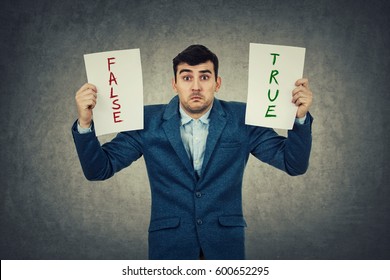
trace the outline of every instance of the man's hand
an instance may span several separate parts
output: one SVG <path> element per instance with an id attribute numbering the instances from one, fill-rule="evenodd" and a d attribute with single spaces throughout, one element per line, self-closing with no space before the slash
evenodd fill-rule
<path id="1" fill-rule="evenodd" d="M 97 95 L 97 91 L 96 87 L 92 84 L 86 83 L 77 91 L 75 98 L 78 111 L 78 118 L 79 124 L 82 128 L 86 128 L 90 127 L 92 120 L 92 110 L 96 105 Z"/>
<path id="2" fill-rule="evenodd" d="M 296 115 L 297 118 L 303 118 L 309 110 L 310 107 L 312 103 L 312 92 L 309 88 L 309 84 L 308 79 L 303 78 L 296 81 L 295 86 L 297 87 L 293 90 L 292 94 L 293 98 L 292 97 L 292 102 L 295 103 L 298 108 Z"/>

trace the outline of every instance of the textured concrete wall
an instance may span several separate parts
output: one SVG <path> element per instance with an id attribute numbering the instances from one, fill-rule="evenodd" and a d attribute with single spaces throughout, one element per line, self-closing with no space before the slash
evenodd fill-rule
<path id="1" fill-rule="evenodd" d="M 252 158 L 248 163 L 244 183 L 244 209 L 248 223 L 246 244 L 248 259 L 367 259 L 390 258 L 389 201 L 389 100 L 390 40 L 389 1 L 346 1 L 342 0 L 298 1 L 202 1 L 44 1 L 2 0 L 0 15 L 0 96 L 1 100 L 0 166 L 1 194 L 0 259 L 147 259 L 147 229 L 149 221 L 150 193 L 143 159 L 105 182 L 89 182 L 83 177 L 69 129 L 76 117 L 74 93 L 86 80 L 83 58 L 84 53 L 140 47 L 143 68 L 145 104 L 167 103 L 174 94 L 170 86 L 172 58 L 191 43 L 203 43 L 220 56 L 223 85 L 218 95 L 220 99 L 245 101 L 247 90 L 248 53 L 250 42 L 288 45 L 307 47 L 304 76 L 309 77 L 314 94 L 314 103 L 311 111 L 315 119 L 313 130 L 314 139 L 310 169 L 304 176 L 292 178 Z M 100 137 L 102 142 L 109 140 L 113 135 Z"/>

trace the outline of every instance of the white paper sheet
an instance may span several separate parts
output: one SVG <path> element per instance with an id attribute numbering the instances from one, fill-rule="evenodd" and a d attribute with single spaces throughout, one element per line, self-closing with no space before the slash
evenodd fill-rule
<path id="1" fill-rule="evenodd" d="M 296 80 L 302 78 L 304 65 L 305 52 L 305 48 L 263 44 L 258 44 L 250 43 L 249 63 L 248 92 L 246 115 L 246 124 L 260 126 L 283 129 L 292 129 L 296 115 L 297 107 L 292 101 L 292 92 L 295 87 Z"/>
<path id="2" fill-rule="evenodd" d="M 98 92 L 97 103 L 93 111 L 93 118 L 95 127 L 95 131 L 97 136 L 105 134 L 114 133 L 122 131 L 143 129 L 143 87 L 141 62 L 139 49 L 130 49 L 126 50 L 103 52 L 83 55 L 87 74 L 88 82 L 96 86 Z"/>

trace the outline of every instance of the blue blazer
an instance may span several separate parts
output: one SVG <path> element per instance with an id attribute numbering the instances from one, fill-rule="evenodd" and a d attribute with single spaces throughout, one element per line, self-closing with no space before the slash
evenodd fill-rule
<path id="1" fill-rule="evenodd" d="M 149 229 L 149 259 L 198 259 L 201 249 L 206 259 L 245 259 L 244 237 L 245 223 L 242 207 L 242 185 L 244 170 L 250 154 L 263 161 L 292 175 L 302 174 L 307 170 L 311 146 L 311 127 L 312 117 L 308 114 L 304 125 L 296 125 L 288 133 L 288 138 L 280 136 L 272 129 L 245 125 L 245 103 L 228 102 L 215 99 L 210 116 L 209 131 L 200 179 L 195 174 L 194 169 L 183 145 L 180 133 L 181 118 L 179 111 L 179 101 L 176 95 L 169 104 L 144 106 L 144 130 L 120 132 L 112 141 L 101 146 L 94 133 L 79 134 L 75 123 L 72 129 L 74 140 L 84 174 L 88 180 L 105 180 L 143 155 L 145 161 L 149 178 L 152 198 L 151 218 Z"/>

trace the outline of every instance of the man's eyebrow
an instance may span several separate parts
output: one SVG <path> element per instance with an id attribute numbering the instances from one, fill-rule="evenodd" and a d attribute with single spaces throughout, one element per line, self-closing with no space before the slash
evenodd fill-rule
<path id="1" fill-rule="evenodd" d="M 179 71 L 179 75 L 180 74 L 184 72 L 191 72 L 192 74 L 193 71 L 189 69 L 183 69 Z"/>
<path id="2" fill-rule="evenodd" d="M 193 73 L 193 71 L 189 69 L 183 69 L 179 71 L 179 74 L 186 72 Z M 198 72 L 203 73 L 207 73 L 211 74 L 213 73 L 209 70 L 201 70 Z"/>

